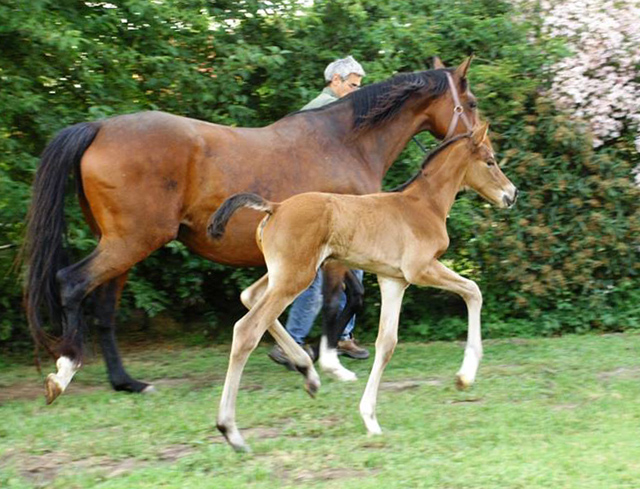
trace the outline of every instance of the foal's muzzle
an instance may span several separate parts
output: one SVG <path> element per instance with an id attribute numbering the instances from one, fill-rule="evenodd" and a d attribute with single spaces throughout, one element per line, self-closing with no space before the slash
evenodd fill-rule
<path id="1" fill-rule="evenodd" d="M 519 192 L 517 188 L 514 188 L 514 190 L 512 196 L 510 196 L 505 193 L 503 196 L 503 202 L 507 208 L 508 208 L 512 207 L 515 203 Z"/>

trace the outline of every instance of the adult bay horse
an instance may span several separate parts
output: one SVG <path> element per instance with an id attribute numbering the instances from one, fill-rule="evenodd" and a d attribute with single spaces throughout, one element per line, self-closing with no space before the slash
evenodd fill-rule
<path id="1" fill-rule="evenodd" d="M 235 450 L 249 449 L 235 423 L 235 405 L 242 371 L 250 353 L 257 345 L 261 337 L 283 311 L 312 281 L 318 268 L 326 260 L 337 260 L 349 266 L 377 274 L 382 296 L 380 323 L 374 365 L 360 405 L 360 411 L 369 434 L 381 434 L 375 411 L 378 389 L 383 371 L 396 345 L 399 316 L 404 290 L 411 284 L 440 288 L 459 294 L 466 302 L 469 316 L 468 339 L 462 365 L 457 375 L 457 385 L 463 389 L 474 382 L 482 353 L 480 326 L 481 292 L 476 284 L 445 267 L 438 259 L 448 249 L 449 241 L 445 220 L 461 187 L 470 187 L 498 207 L 509 207 L 515 203 L 518 191 L 497 165 L 490 144 L 486 141 L 487 124 L 476 128 L 472 134 L 461 135 L 444 142 L 425 159 L 421 169 L 414 177 L 394 192 L 356 196 L 312 192 L 294 196 L 279 204 L 250 193 L 239 194 L 226 201 L 213 216 L 209 230 L 213 238 L 223 238 L 228 219 L 238 208 L 247 207 L 268 213 L 257 230 L 257 241 L 263 251 L 269 275 L 267 288 L 248 313 L 235 324 L 231 354 L 217 421 L 218 427 Z M 309 373 L 306 387 L 313 392 L 318 386 L 318 378 Z M 292 242 L 299 243 L 298 253 L 291 253 Z M 305 356 L 300 347 L 294 343 L 300 358 Z"/>
<path id="2" fill-rule="evenodd" d="M 223 239 L 214 241 L 205 234 L 209 217 L 225 199 L 234 193 L 252 191 L 278 202 L 307 190 L 362 195 L 380 190 L 383 176 L 412 136 L 426 129 L 439 139 L 466 131 L 477 121 L 476 102 L 466 81 L 470 57 L 453 70 L 444 68 L 398 75 L 387 81 L 371 85 L 320 109 L 294 113 L 264 128 L 233 128 L 158 112 L 144 112 L 74 125 L 61 131 L 44 150 L 35 180 L 26 241 L 27 278 L 25 293 L 28 320 L 37 345 L 43 346 L 56 360 L 57 372 L 48 375 L 45 385 L 47 403 L 53 402 L 65 389 L 82 363 L 82 303 L 89 293 L 95 293 L 99 338 L 113 389 L 144 393 L 153 387 L 134 379 L 125 371 L 116 344 L 113 324 L 117 302 L 131 267 L 171 240 L 178 239 L 197 254 L 214 261 L 235 266 L 262 266 L 265 260 L 255 243 L 254 232 L 261 215 L 253 210 L 237 214 Z M 68 173 L 76 173 L 79 202 L 91 230 L 99 237 L 99 244 L 89 256 L 71 266 L 64 259 L 64 192 Z M 62 338 L 54 340 L 44 332 L 42 311 L 47 309 L 49 320 L 62 329 Z M 277 342 L 288 342 L 288 335 L 278 322 L 270 329 Z M 262 278 L 243 298 L 250 307 L 254 295 L 267 280 Z"/>

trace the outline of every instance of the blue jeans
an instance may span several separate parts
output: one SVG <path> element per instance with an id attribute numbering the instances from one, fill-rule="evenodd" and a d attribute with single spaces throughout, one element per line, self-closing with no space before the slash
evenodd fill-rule
<path id="1" fill-rule="evenodd" d="M 317 273 L 311 285 L 301 294 L 295 299 L 291 306 L 285 328 L 298 344 L 303 344 L 313 325 L 315 319 L 321 309 L 323 304 L 322 291 L 323 278 L 321 268 Z M 354 315 L 347 324 L 340 340 L 349 339 L 354 328 L 356 316 Z M 346 304 L 346 293 L 342 291 L 340 297 L 340 310 L 342 311 Z M 360 282 L 362 282 L 363 276 L 363 270 L 352 270 Z"/>

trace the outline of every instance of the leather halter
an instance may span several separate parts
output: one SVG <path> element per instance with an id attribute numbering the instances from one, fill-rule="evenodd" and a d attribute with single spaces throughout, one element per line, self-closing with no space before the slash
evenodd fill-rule
<path id="1" fill-rule="evenodd" d="M 449 72 L 446 72 L 446 74 L 451 92 L 454 103 L 453 115 L 449 125 L 448 131 L 443 141 L 445 141 L 451 138 L 458 124 L 460 117 L 470 133 L 473 128 L 468 117 L 464 112 L 464 108 L 461 104 L 457 89 Z"/>

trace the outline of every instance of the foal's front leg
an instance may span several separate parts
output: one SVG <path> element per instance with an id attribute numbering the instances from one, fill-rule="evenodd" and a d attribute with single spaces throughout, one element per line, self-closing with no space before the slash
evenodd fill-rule
<path id="1" fill-rule="evenodd" d="M 364 393 L 360 405 L 360 412 L 369 434 L 376 435 L 382 432 L 376 417 L 376 407 L 378 391 L 383 371 L 390 359 L 397 343 L 397 333 L 400 310 L 405 289 L 409 285 L 404 280 L 378 276 L 378 280 L 381 293 L 381 312 L 378 336 L 376 342 L 376 348 L 374 364 Z"/>
<path id="2" fill-rule="evenodd" d="M 441 263 L 434 260 L 420 276 L 416 284 L 430 286 L 450 291 L 459 295 L 464 299 L 468 309 L 468 338 L 462 365 L 456 376 L 456 384 L 459 389 L 464 389 L 469 387 L 474 383 L 476 375 L 483 352 L 481 337 L 481 323 L 480 319 L 482 304 L 482 295 L 480 289 L 474 281 L 465 278 L 449 269 Z"/>

